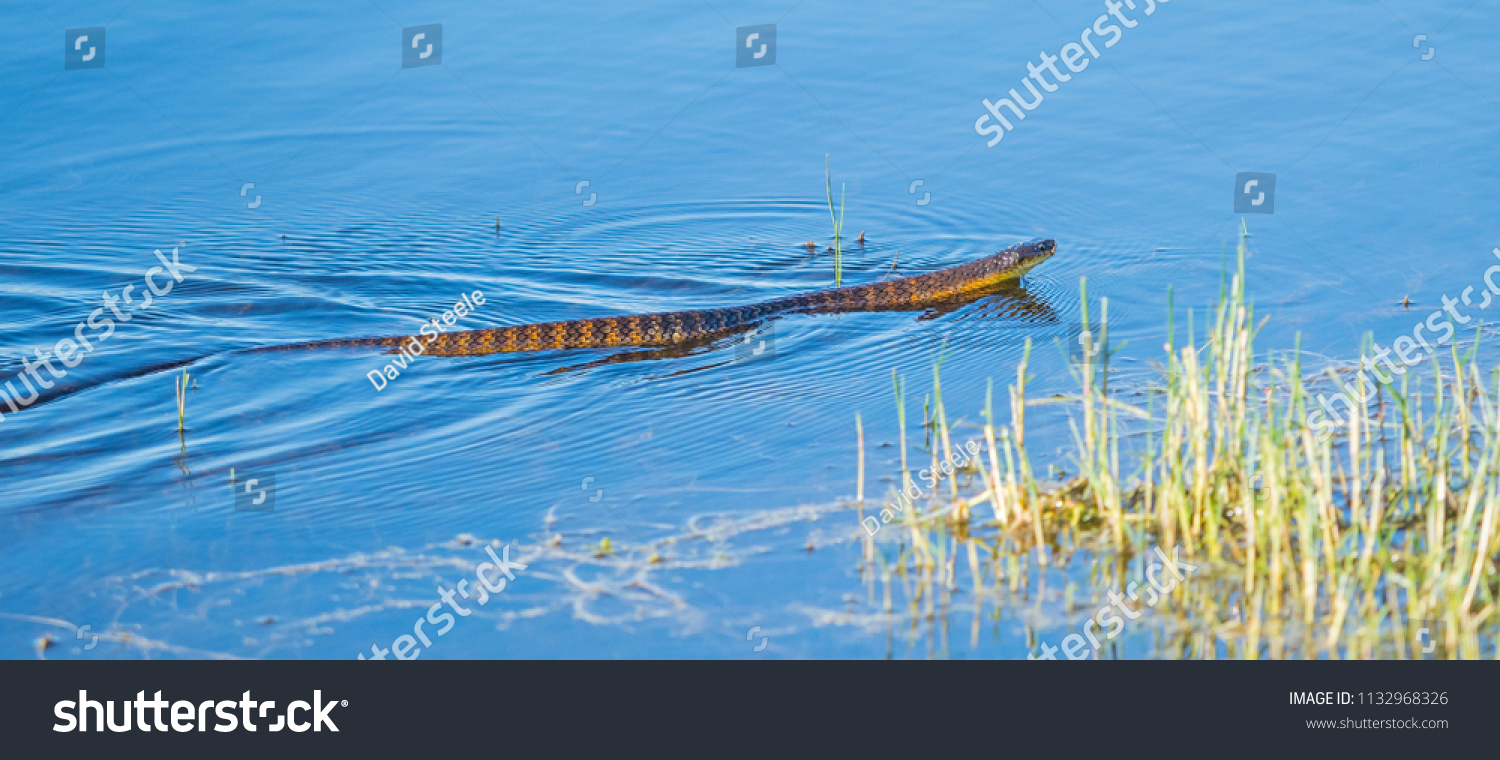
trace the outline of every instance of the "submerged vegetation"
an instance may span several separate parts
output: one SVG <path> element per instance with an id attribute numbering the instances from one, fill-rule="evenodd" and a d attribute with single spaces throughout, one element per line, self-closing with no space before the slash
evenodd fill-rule
<path id="1" fill-rule="evenodd" d="M 988 404 L 976 434 L 983 446 L 947 485 L 917 499 L 888 498 L 876 530 L 864 530 L 861 569 L 871 601 L 897 621 L 892 588 L 902 592 L 912 626 L 947 620 L 939 611 L 959 603 L 959 581 L 971 583 L 975 642 L 983 617 L 1025 619 L 1029 647 L 1035 647 L 1034 629 L 1064 624 L 1077 632 L 1105 597 L 1141 583 L 1154 546 L 1171 555 L 1175 546 L 1199 568 L 1142 617 L 1080 657 L 1141 656 L 1197 658 L 1471 658 L 1496 656 L 1497 542 L 1500 514 L 1500 369 L 1483 376 L 1473 349 L 1433 363 L 1431 377 L 1418 380 L 1413 370 L 1358 409 L 1335 436 L 1308 427 L 1305 416 L 1311 395 L 1296 352 L 1257 359 L 1252 346 L 1258 327 L 1244 290 L 1244 241 L 1241 237 L 1238 272 L 1223 294 L 1207 336 L 1178 346 L 1169 335 L 1166 360 L 1140 405 L 1107 388 L 1109 347 L 1106 333 L 1093 363 L 1076 363 L 1081 389 L 1076 397 L 1027 400 L 1030 341 L 1009 391 L 1010 421 L 1001 425 Z M 1026 409 L 1043 404 L 1064 404 L 1070 413 L 1078 475 L 1065 483 L 1038 480 L 1026 447 Z M 961 431 L 946 419 L 937 363 L 923 427 L 934 473 Z M 915 490 L 906 447 L 906 409 L 899 379 L 896 388 L 901 440 L 901 494 Z"/>

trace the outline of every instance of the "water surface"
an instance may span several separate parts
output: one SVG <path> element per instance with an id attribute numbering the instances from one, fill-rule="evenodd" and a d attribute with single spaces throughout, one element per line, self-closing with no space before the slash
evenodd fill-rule
<path id="1" fill-rule="evenodd" d="M 528 569 L 424 652 L 422 657 L 1024 657 L 1029 627 L 1052 641 L 1067 631 L 1062 616 L 984 607 L 979 637 L 889 625 L 857 575 L 854 414 L 862 414 L 871 450 L 867 490 L 882 496 L 898 466 L 891 369 L 907 377 L 915 420 L 940 350 L 948 414 L 977 421 L 988 377 L 1007 385 L 1029 337 L 1035 397 L 1074 387 L 1055 343 L 1078 318 L 1078 279 L 1107 298 L 1125 377 L 1145 379 L 1165 337 L 1167 286 L 1181 309 L 1215 303 L 1241 218 L 1252 235 L 1248 287 L 1268 322 L 1258 344 L 1349 360 L 1366 331 L 1387 342 L 1479 278 L 1494 259 L 1499 64 L 1483 49 L 1497 9 L 1481 2 L 1164 3 L 1052 94 L 993 149 L 972 128 L 985 100 L 1006 96 L 1041 50 L 1055 54 L 1104 10 L 1097 2 L 973 3 L 915 9 L 808 1 L 801 3 L 683 3 L 640 9 L 588 2 L 556 7 L 351 2 L 315 8 L 275 1 L 239 7 L 63 2 L 0 8 L 9 39 L 0 80 L 0 379 L 12 379 L 35 347 L 53 347 L 91 313 L 177 246 L 193 273 L 111 335 L 32 406 L 0 425 L 0 654 L 28 658 L 44 632 L 60 639 L 45 657 L 350 657 L 390 643 L 492 549 L 511 544 Z M 852 236 L 844 277 L 855 284 L 958 264 L 1036 236 L 1058 239 L 1060 253 L 1026 278 L 1025 287 L 950 312 L 795 316 L 775 321 L 774 352 L 738 361 L 733 341 L 652 360 L 603 362 L 611 352 L 422 359 L 379 392 L 365 377 L 387 359 L 364 352 L 245 352 L 256 347 L 321 339 L 409 333 L 475 289 L 487 296 L 463 328 L 739 304 L 827 287 L 833 276 L 823 157 L 829 156 Z M 106 67 L 64 71 L 59 42 L 69 28 L 107 27 Z M 1235 174 L 1276 172 L 1275 214 L 1233 214 Z M 1032 420 L 1034 457 L 1069 467 L 1067 413 L 1059 409 Z M 776 23 L 776 65 L 736 68 L 736 27 Z M 442 23 L 441 65 L 401 68 L 402 27 Z M 275 474 L 274 512 L 235 511 L 235 479 Z M 184 365 L 193 381 L 181 436 L 172 383 Z M 976 613 L 959 604 L 940 621 L 967 633 Z M 1145 629 L 1127 636 L 1122 656 L 1149 656 Z M 89 650 L 71 632 L 84 624 L 111 637 Z M 604 538 L 623 551 L 594 557 Z"/>

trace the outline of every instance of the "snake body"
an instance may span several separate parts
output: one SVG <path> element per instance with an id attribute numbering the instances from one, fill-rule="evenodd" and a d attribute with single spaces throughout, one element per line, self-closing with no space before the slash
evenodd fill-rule
<path id="1" fill-rule="evenodd" d="M 920 275 L 857 286 L 836 288 L 744 306 L 562 321 L 437 334 L 421 341 L 427 355 L 458 356 L 549 350 L 630 347 L 663 347 L 740 332 L 770 317 L 785 314 L 904 310 L 971 297 L 1013 280 L 1055 253 L 1055 240 L 1042 240 L 1014 246 L 976 261 Z M 410 336 L 321 341 L 273 348 L 381 347 L 398 350 L 415 340 Z"/>

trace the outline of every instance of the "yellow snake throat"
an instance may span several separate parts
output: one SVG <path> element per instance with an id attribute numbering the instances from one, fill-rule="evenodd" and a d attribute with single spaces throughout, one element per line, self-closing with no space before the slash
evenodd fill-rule
<path id="1" fill-rule="evenodd" d="M 552 350 L 627 347 L 666 347 L 689 341 L 733 334 L 772 316 L 795 313 L 827 313 L 910 309 L 979 295 L 1018 277 L 1056 252 L 1055 240 L 1042 240 L 1011 247 L 983 259 L 921 275 L 782 298 L 748 306 L 572 320 L 439 334 L 422 342 L 426 355 L 461 356 Z M 387 347 L 396 351 L 413 340 L 412 336 L 325 341 L 276 347 L 283 348 Z"/>

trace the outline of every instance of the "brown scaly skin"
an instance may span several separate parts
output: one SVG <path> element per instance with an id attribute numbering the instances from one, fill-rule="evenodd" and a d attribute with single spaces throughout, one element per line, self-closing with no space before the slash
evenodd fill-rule
<path id="1" fill-rule="evenodd" d="M 771 316 L 795 313 L 823 313 L 912 309 L 980 294 L 1019 276 L 1055 253 L 1056 241 L 1044 240 L 1012 247 L 979 260 L 922 275 L 783 298 L 749 306 L 574 320 L 420 336 L 425 355 L 460 356 L 529 351 L 624 347 L 661 347 L 738 332 Z M 413 336 L 327 341 L 275 348 L 400 347 L 409 343 Z"/>

